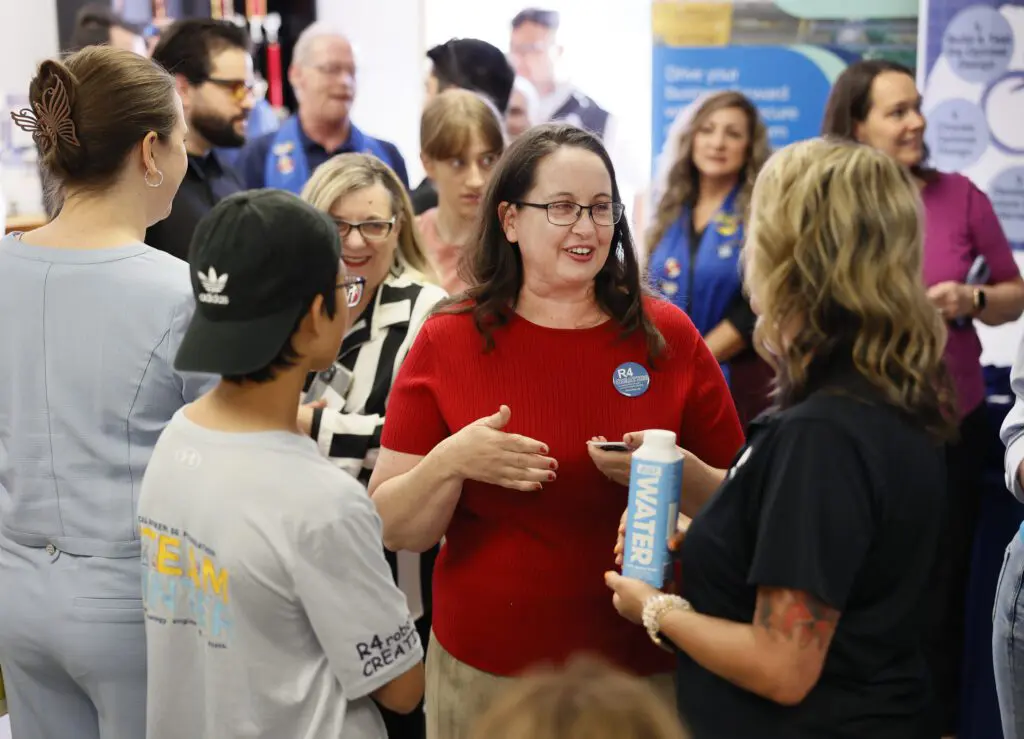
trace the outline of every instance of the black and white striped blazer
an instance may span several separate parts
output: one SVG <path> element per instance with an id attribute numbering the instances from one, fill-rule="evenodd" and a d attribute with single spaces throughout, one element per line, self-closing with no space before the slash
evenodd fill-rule
<path id="1" fill-rule="evenodd" d="M 306 392 L 305 401 L 326 400 L 326 408 L 314 412 L 311 434 L 323 454 L 366 486 L 378 457 L 387 401 L 399 370 L 421 326 L 436 304 L 448 295 L 440 287 L 423 281 L 419 273 L 406 271 L 400 274 L 389 273 L 362 315 L 345 336 L 338 359 L 331 368 L 316 375 Z M 430 574 L 433 558 L 421 562 L 420 555 L 410 552 L 388 553 L 387 555 L 398 584 L 406 594 L 412 614 L 417 619 L 429 606 Z"/>

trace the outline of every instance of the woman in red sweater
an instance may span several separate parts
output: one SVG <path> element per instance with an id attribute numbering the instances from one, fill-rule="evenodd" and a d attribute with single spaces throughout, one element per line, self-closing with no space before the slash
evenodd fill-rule
<path id="1" fill-rule="evenodd" d="M 743 442 L 731 396 L 718 364 L 685 314 L 671 304 L 645 296 L 611 161 L 598 138 L 576 127 L 552 124 L 534 128 L 516 141 L 499 163 L 482 205 L 484 216 L 466 266 L 474 284 L 466 301 L 450 303 L 424 324 L 393 387 L 378 460 L 369 488 L 383 521 L 384 542 L 389 549 L 424 551 L 445 537 L 434 578 L 434 633 L 428 652 L 428 738 L 462 739 L 479 710 L 508 679 L 539 662 L 561 662 L 575 653 L 592 652 L 671 689 L 672 659 L 617 617 L 604 592 L 603 574 L 628 491 L 602 474 L 588 454 L 586 440 L 598 435 L 616 439 L 637 428 L 675 429 L 682 445 L 707 462 L 725 467 Z"/>

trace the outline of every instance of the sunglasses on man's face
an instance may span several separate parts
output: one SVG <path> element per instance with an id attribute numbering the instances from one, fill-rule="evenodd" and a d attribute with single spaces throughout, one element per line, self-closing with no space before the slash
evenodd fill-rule
<path id="1" fill-rule="evenodd" d="M 228 91 L 232 98 L 238 103 L 245 101 L 248 97 L 254 94 L 255 84 L 252 80 L 236 79 L 223 79 L 210 77 L 203 80 Z"/>

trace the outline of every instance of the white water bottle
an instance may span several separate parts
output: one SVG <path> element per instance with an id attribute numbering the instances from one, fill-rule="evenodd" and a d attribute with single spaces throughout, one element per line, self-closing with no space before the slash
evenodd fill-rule
<path id="1" fill-rule="evenodd" d="M 668 544 L 676 526 L 682 479 L 683 455 L 676 445 L 676 433 L 666 430 L 646 430 L 642 444 L 632 456 L 622 572 L 624 576 L 641 580 L 660 590 L 671 574 L 672 559 Z"/>

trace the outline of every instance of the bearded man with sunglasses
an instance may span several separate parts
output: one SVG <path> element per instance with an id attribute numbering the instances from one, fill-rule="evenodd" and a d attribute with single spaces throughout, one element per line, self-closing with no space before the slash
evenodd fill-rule
<path id="1" fill-rule="evenodd" d="M 242 179 L 215 149 L 241 147 L 246 142 L 246 123 L 254 101 L 253 95 L 254 75 L 247 31 L 233 23 L 209 19 L 188 19 L 176 22 L 163 32 L 151 58 L 175 76 L 188 127 L 186 142 L 188 168 L 167 218 L 149 228 L 146 234 L 146 244 L 186 260 L 193 233 L 200 219 L 222 199 L 245 188 Z"/>

